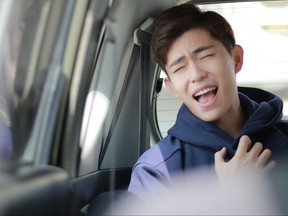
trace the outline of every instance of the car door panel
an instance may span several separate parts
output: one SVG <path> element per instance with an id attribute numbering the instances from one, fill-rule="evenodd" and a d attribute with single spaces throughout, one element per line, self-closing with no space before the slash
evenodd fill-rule
<path id="1" fill-rule="evenodd" d="M 69 184 L 67 172 L 57 167 L 49 166 L 24 166 L 12 173 L 1 173 L 1 185 L 0 208 L 0 214 L 3 215 L 67 215 L 69 192 Z"/>

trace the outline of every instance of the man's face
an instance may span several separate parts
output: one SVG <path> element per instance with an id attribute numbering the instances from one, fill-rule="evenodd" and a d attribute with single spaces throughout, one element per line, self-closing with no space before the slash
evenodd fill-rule
<path id="1" fill-rule="evenodd" d="M 240 104 L 237 92 L 236 79 L 236 73 L 241 70 L 243 57 L 243 51 L 241 47 L 237 45 L 232 49 L 231 54 L 228 52 L 220 41 L 213 39 L 207 31 L 203 29 L 193 29 L 186 32 L 173 42 L 167 54 L 167 62 L 165 66 L 168 76 L 165 80 L 166 86 L 178 97 L 180 97 L 192 113 L 201 119 L 208 122 L 212 122 L 220 120 L 228 114 L 232 114 L 227 116 L 232 116 L 234 112 L 238 112 Z"/>

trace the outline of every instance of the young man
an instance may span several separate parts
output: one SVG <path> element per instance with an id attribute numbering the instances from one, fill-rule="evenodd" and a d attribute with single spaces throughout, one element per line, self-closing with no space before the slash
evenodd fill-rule
<path id="1" fill-rule="evenodd" d="M 186 3 L 169 9 L 163 12 L 156 22 L 152 38 L 152 54 L 155 60 L 167 74 L 165 81 L 166 86 L 171 92 L 182 100 L 183 104 L 179 111 L 175 125 L 168 131 L 168 135 L 156 145 L 143 154 L 134 166 L 129 187 L 129 191 L 141 197 L 144 193 L 165 187 L 166 183 L 173 183 L 173 176 L 190 170 L 215 164 L 216 172 L 220 181 L 228 177 L 233 180 L 238 174 L 240 165 L 251 165 L 270 170 L 275 165 L 275 161 L 269 163 L 268 158 L 274 160 L 283 153 L 288 151 L 288 124 L 282 120 L 282 102 L 280 98 L 268 92 L 253 88 L 237 88 L 236 81 L 236 74 L 241 70 L 243 63 L 243 50 L 241 46 L 236 44 L 233 31 L 228 22 L 220 15 L 212 11 L 203 12 L 196 6 L 190 3 Z"/>

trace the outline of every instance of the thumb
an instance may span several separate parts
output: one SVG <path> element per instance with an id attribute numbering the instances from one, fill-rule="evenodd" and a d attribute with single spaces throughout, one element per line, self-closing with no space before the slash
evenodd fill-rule
<path id="1" fill-rule="evenodd" d="M 226 148 L 224 147 L 219 151 L 218 151 L 214 154 L 215 164 L 223 163 L 224 161 L 224 159 L 226 155 Z"/>

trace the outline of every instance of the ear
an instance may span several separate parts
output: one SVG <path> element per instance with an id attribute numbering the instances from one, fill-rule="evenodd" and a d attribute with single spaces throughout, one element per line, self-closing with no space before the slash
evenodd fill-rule
<path id="1" fill-rule="evenodd" d="M 165 77 L 164 80 L 165 85 L 177 98 L 178 96 L 176 92 L 173 87 L 173 85 L 170 79 L 168 78 L 170 77 Z"/>
<path id="2" fill-rule="evenodd" d="M 235 67 L 235 73 L 237 73 L 242 69 L 243 63 L 244 50 L 243 49 L 240 45 L 235 45 L 235 47 L 233 49 L 233 55 Z"/>

